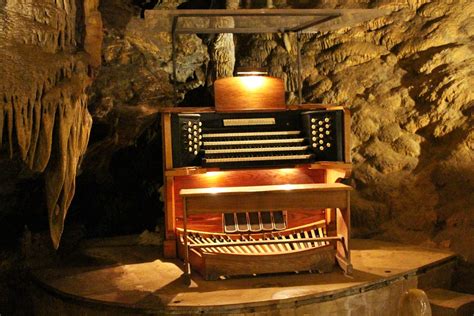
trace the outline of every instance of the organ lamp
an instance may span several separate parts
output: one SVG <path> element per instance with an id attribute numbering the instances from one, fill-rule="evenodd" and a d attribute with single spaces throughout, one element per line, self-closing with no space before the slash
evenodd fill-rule
<path id="1" fill-rule="evenodd" d="M 215 106 L 217 111 L 233 111 L 241 109 L 244 107 L 248 109 L 274 109 L 278 108 L 283 109 L 286 107 L 285 102 L 284 83 L 282 79 L 267 76 L 267 72 L 261 68 L 240 68 L 236 70 L 237 77 L 232 77 L 217 79 L 214 83 Z"/>

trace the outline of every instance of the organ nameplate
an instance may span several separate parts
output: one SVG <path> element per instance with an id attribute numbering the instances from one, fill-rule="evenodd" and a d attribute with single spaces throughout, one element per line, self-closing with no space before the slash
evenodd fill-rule
<path id="1" fill-rule="evenodd" d="M 227 127 L 228 126 L 241 126 L 262 125 L 275 125 L 275 118 L 247 118 L 243 119 L 224 119 L 223 121 L 223 125 Z"/>

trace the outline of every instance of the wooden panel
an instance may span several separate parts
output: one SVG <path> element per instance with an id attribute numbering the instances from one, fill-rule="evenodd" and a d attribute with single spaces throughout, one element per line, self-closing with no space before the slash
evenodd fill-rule
<path id="1" fill-rule="evenodd" d="M 317 193 L 323 191 L 325 192 L 340 191 L 344 192 L 352 189 L 351 187 L 340 183 L 332 183 L 328 184 L 324 183 L 313 183 L 309 184 L 293 184 L 246 186 L 223 187 L 188 189 L 184 189 L 180 191 L 180 196 L 193 198 L 205 196 L 205 197 L 209 197 L 213 195 L 225 196 L 236 195 L 246 195 L 270 193 L 284 194 L 291 190 L 291 193 L 308 192 Z"/>
<path id="2" fill-rule="evenodd" d="M 350 112 L 347 108 L 344 111 L 344 152 L 345 154 L 344 159 L 346 163 L 351 163 L 351 119 Z"/>
<path id="3" fill-rule="evenodd" d="M 284 83 L 282 79 L 263 76 L 243 76 L 241 77 L 231 77 L 219 79 L 214 82 L 215 106 L 217 111 L 225 111 L 260 110 L 265 109 L 282 110 L 286 109 Z"/>
<path id="4" fill-rule="evenodd" d="M 247 192 L 240 194 L 235 193 L 227 194 L 211 194 L 206 195 L 186 196 L 187 200 L 188 214 L 195 214 L 213 212 L 220 212 L 227 213 L 239 211 L 274 210 L 314 209 L 325 208 L 343 208 L 347 207 L 346 195 L 345 191 L 308 190 L 304 191 L 290 190 L 288 191 L 268 191 Z"/>
<path id="5" fill-rule="evenodd" d="M 158 112 L 165 113 L 210 113 L 215 112 L 215 108 L 213 107 L 164 107 L 158 109 Z"/>
<path id="6" fill-rule="evenodd" d="M 166 239 L 174 239 L 175 235 L 175 216 L 176 218 L 175 209 L 175 204 L 174 202 L 176 197 L 174 187 L 174 179 L 171 177 L 165 177 L 164 190 L 163 195 L 165 198 L 164 208 L 165 216 L 165 225 L 166 225 L 165 229 Z"/>
<path id="7" fill-rule="evenodd" d="M 172 145 L 171 134 L 172 136 L 171 127 L 171 114 L 167 113 L 163 113 L 162 116 L 162 122 L 161 120 L 162 126 L 162 132 L 163 138 L 162 142 L 164 158 L 163 162 L 164 166 L 164 170 L 167 170 L 173 168 L 172 160 Z"/>
<path id="8" fill-rule="evenodd" d="M 336 250 L 337 248 L 337 259 L 339 264 L 344 271 L 348 274 L 352 274 L 352 268 L 350 254 L 350 198 L 350 194 L 348 191 L 346 194 L 347 203 L 347 207 L 340 209 L 341 208 L 336 209 L 336 218 L 337 236 L 344 236 L 344 247 L 341 243 L 337 243 Z"/>
<path id="9" fill-rule="evenodd" d="M 325 170 L 310 170 L 302 168 L 284 168 L 282 169 L 264 169 L 242 170 L 211 172 L 198 175 L 175 177 L 175 195 L 177 198 L 175 202 L 176 216 L 182 216 L 182 200 L 179 195 L 180 189 L 221 187 L 249 186 L 254 185 L 268 185 L 289 184 L 322 183 L 325 181 Z"/>
<path id="10" fill-rule="evenodd" d="M 216 109 L 213 107 L 164 107 L 156 110 L 161 113 L 211 113 L 216 112 Z M 286 105 L 285 110 L 328 110 L 344 110 L 344 107 L 336 104 L 298 104 L 294 105 Z M 241 111 L 246 113 L 247 109 L 246 108 L 242 108 Z M 273 109 L 268 109 L 269 112 Z"/>
<path id="11" fill-rule="evenodd" d="M 203 254 L 205 270 L 200 272 L 208 279 L 215 279 L 221 275 L 225 275 L 229 276 L 236 275 L 246 275 L 266 273 L 270 273 L 289 272 L 314 270 L 312 271 L 330 272 L 335 264 L 334 248 L 330 245 L 322 247 L 309 249 L 292 253 L 259 255 L 231 254 Z"/>

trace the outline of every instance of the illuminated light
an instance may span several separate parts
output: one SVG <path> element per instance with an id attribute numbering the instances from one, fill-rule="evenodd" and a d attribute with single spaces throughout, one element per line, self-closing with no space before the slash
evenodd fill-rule
<path id="1" fill-rule="evenodd" d="M 212 194 L 220 193 L 225 191 L 225 188 L 215 187 L 211 187 L 213 188 L 209 188 L 209 192 Z"/>
<path id="2" fill-rule="evenodd" d="M 205 176 L 210 177 L 215 177 L 223 174 L 223 172 L 221 171 L 210 171 L 206 173 L 205 172 Z"/>
<path id="3" fill-rule="evenodd" d="M 268 75 L 268 70 L 267 72 L 265 68 L 245 67 L 240 67 L 236 69 L 236 75 L 239 76 L 263 76 Z"/>
<path id="4" fill-rule="evenodd" d="M 241 79 L 242 83 L 247 90 L 256 90 L 260 88 L 264 85 L 265 79 L 264 77 L 258 76 L 244 76 L 246 77 L 241 77 Z"/>
<path id="5" fill-rule="evenodd" d="M 294 174 L 298 172 L 298 170 L 293 168 L 281 168 L 283 169 L 278 169 L 278 173 L 283 174 L 281 175 L 285 175 Z"/>
<path id="6" fill-rule="evenodd" d="M 280 188 L 283 190 L 292 190 L 294 189 L 294 185 L 290 184 L 283 184 L 285 185 L 280 185 Z"/>

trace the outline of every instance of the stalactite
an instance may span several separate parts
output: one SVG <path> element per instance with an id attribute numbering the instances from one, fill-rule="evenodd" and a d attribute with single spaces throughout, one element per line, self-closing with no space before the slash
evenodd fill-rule
<path id="1" fill-rule="evenodd" d="M 94 22 L 87 25 L 93 27 L 88 34 L 95 34 L 94 41 L 89 41 L 87 54 L 81 52 L 72 54 L 76 42 L 75 35 L 76 11 L 75 0 L 43 0 L 33 3 L 27 0 L 8 0 L 4 8 L 0 10 L 0 29 L 6 30 L 0 34 L 0 73 L 5 74 L 4 80 L 0 81 L 0 95 L 2 99 L 0 106 L 0 152 L 8 152 L 10 157 L 18 157 L 34 172 L 44 172 L 46 190 L 46 202 L 49 214 L 50 231 L 54 247 L 58 248 L 63 228 L 64 220 L 75 191 L 75 180 L 80 160 L 86 151 L 92 120 L 87 108 L 87 98 L 86 89 L 91 83 L 88 70 L 89 64 L 96 68 L 100 63 L 100 54 L 97 62 L 97 53 L 100 49 L 101 41 L 101 29 L 100 14 L 97 10 L 98 2 L 85 0 L 86 16 L 94 16 Z"/>

